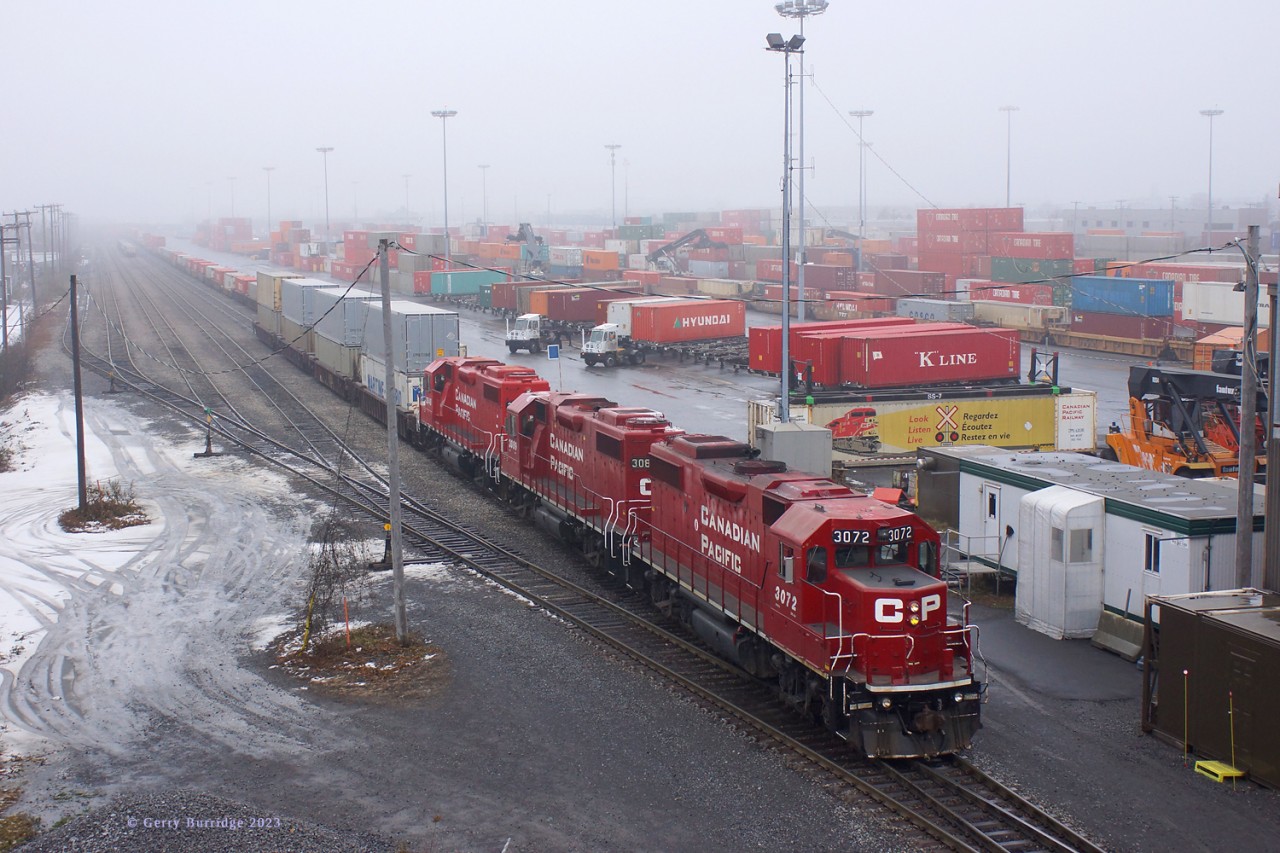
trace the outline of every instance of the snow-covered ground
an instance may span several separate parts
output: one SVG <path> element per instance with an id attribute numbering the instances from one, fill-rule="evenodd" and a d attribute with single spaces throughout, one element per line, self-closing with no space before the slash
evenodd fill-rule
<path id="1" fill-rule="evenodd" d="M 315 507 L 297 497 L 284 477 L 231 455 L 209 459 L 192 458 L 203 442 L 194 431 L 187 443 L 167 441 L 151 433 L 148 423 L 120 405 L 97 398 L 87 402 L 85 419 L 87 476 L 90 482 L 116 480 L 132 485 L 151 522 L 117 531 L 74 534 L 62 531 L 57 516 L 76 505 L 75 417 L 71 395 L 28 394 L 0 413 L 0 439 L 11 449 L 15 470 L 0 473 L 0 730 L 7 747 L 21 749 L 29 735 L 127 742 L 137 731 L 104 706 L 145 696 L 152 712 L 169 713 L 192 701 L 190 671 L 225 666 L 224 654 L 251 650 L 256 629 L 286 624 L 292 593 L 306 559 L 306 535 Z M 122 730 L 109 731 L 115 720 Z"/>

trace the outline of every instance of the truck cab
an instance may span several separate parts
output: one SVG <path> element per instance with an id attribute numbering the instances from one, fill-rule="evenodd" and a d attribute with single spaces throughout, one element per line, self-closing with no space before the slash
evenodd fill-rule
<path id="1" fill-rule="evenodd" d="M 621 333 L 619 325 L 614 323 L 605 323 L 594 327 L 584 341 L 582 349 L 583 359 L 588 366 L 603 364 L 611 367 L 616 365 L 625 348 L 625 338 Z"/>
<path id="2" fill-rule="evenodd" d="M 531 313 L 520 315 L 513 323 L 508 325 L 505 338 L 508 349 L 513 354 L 523 349 L 535 354 L 542 349 L 544 330 L 544 319 L 541 315 Z"/>

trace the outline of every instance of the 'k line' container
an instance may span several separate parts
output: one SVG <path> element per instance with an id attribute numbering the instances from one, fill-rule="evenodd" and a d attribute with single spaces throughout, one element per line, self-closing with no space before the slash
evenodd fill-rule
<path id="1" fill-rule="evenodd" d="M 916 387 L 941 384 L 973 383 L 1017 378 L 1020 355 L 1020 338 L 1017 331 L 1001 329 L 947 329 L 934 331 L 923 325 L 902 330 L 890 328 L 846 339 L 841 351 L 841 380 L 844 385 L 867 388 L 888 387 Z"/>
<path id="2" fill-rule="evenodd" d="M 391 304 L 393 367 L 411 373 L 423 371 L 429 363 L 439 357 L 459 355 L 459 322 L 457 313 L 439 307 L 422 305 L 402 300 L 394 300 Z M 367 314 L 362 324 L 366 331 L 364 351 L 378 359 L 385 351 L 383 328 L 383 314 L 380 302 L 372 300 L 364 303 Z"/>

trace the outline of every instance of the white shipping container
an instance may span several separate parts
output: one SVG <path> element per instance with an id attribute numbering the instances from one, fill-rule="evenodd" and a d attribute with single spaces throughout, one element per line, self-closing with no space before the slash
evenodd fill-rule
<path id="1" fill-rule="evenodd" d="M 1244 293 L 1234 291 L 1235 285 L 1229 282 L 1186 281 L 1182 283 L 1181 315 L 1183 319 L 1203 323 L 1242 326 L 1244 311 Z M 1258 318 L 1259 327 L 1269 327 L 1270 301 L 1266 287 L 1259 287 Z"/>
<path id="2" fill-rule="evenodd" d="M 630 254 L 627 259 L 627 269 L 634 270 L 645 270 L 647 267 L 647 256 L 644 254 Z"/>
<path id="3" fill-rule="evenodd" d="M 626 255 L 638 253 L 639 249 L 639 242 L 635 240 L 625 240 L 612 239 L 603 241 L 605 250 L 613 251 L 621 255 Z"/>
<path id="4" fill-rule="evenodd" d="M 973 306 L 973 319 L 978 322 L 990 323 L 1004 328 L 1017 329 L 1045 330 L 1057 327 L 1064 327 L 1067 323 L 1067 308 L 1060 306 L 1043 306 L 988 300 L 973 300 L 969 304 Z"/>
<path id="5" fill-rule="evenodd" d="M 394 373 L 395 381 L 395 401 L 398 408 L 415 408 L 423 398 L 423 372 L 407 373 L 396 369 Z M 379 399 L 386 401 L 385 363 L 367 354 L 361 354 L 361 374 L 365 387 Z"/>
<path id="6" fill-rule="evenodd" d="M 645 297 L 636 299 L 610 301 L 607 306 L 607 323 L 619 325 L 619 334 L 626 336 L 631 336 L 631 307 L 635 304 L 649 304 L 682 301 L 679 297 Z"/>
<path id="7" fill-rule="evenodd" d="M 957 279 L 955 283 L 955 300 L 967 302 L 972 298 L 971 289 L 972 286 L 983 286 L 991 284 L 988 280 L 964 278 L 966 279 Z M 979 294 L 977 298 L 983 298 Z"/>
<path id="8" fill-rule="evenodd" d="M 578 247 L 549 247 L 549 264 L 556 266 L 579 267 L 583 266 L 583 257 L 582 248 Z"/>

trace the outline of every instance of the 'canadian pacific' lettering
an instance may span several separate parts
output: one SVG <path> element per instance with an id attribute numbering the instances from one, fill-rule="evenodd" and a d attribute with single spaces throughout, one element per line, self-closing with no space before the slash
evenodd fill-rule
<path id="1" fill-rule="evenodd" d="M 760 551 L 760 536 L 737 523 L 716 514 L 708 507 L 704 505 L 700 509 L 699 524 L 701 528 L 700 543 L 702 553 L 740 574 L 742 570 L 741 556 L 724 546 L 711 540 L 707 533 L 708 530 L 715 532 L 737 544 L 741 545 L 752 551 Z"/>
<path id="2" fill-rule="evenodd" d="M 555 434 L 550 435 L 550 445 L 552 449 L 557 451 L 574 460 L 581 462 L 584 460 L 584 454 L 581 448 L 568 443 L 558 438 Z"/>

